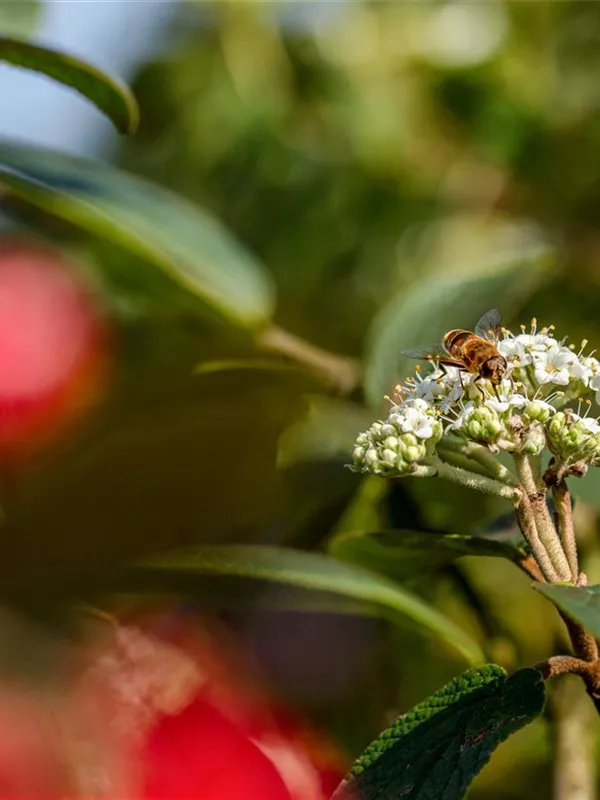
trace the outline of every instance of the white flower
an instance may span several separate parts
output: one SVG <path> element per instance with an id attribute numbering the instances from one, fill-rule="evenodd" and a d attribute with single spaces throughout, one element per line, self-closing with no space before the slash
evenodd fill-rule
<path id="1" fill-rule="evenodd" d="M 452 422 L 448 426 L 448 430 L 459 430 L 469 421 L 476 407 L 474 401 L 469 401 L 464 406 L 462 410 Z"/>
<path id="2" fill-rule="evenodd" d="M 578 360 L 578 356 L 569 349 L 565 347 L 561 347 L 545 352 L 540 352 L 532 353 L 535 378 L 539 384 L 551 383 L 556 385 L 567 386 L 572 376 L 571 373 Z"/>
<path id="3" fill-rule="evenodd" d="M 413 406 L 403 407 L 398 413 L 390 414 L 390 422 L 395 425 L 404 433 L 412 433 L 419 438 L 426 439 L 433 437 L 433 419 L 429 414 L 425 413 L 425 409 Z M 426 402 L 422 400 L 415 399 L 407 402 L 423 404 L 425 408 L 429 408 Z"/>
<path id="4" fill-rule="evenodd" d="M 513 393 L 506 397 L 499 400 L 493 397 L 489 398 L 485 401 L 485 405 L 500 413 L 506 412 L 513 408 L 520 408 L 526 405 L 528 401 L 524 395 L 516 393 Z"/>
<path id="5" fill-rule="evenodd" d="M 592 390 L 596 392 L 595 397 L 596 403 L 600 404 L 600 373 L 596 373 L 591 379 L 589 385 Z"/>
<path id="6" fill-rule="evenodd" d="M 559 348 L 559 343 L 552 337 L 544 333 L 537 334 L 522 334 L 512 337 L 508 337 L 498 343 L 498 349 L 505 358 L 510 362 L 516 362 L 517 366 L 522 367 L 532 363 L 535 355 L 539 353 L 545 353 Z"/>
<path id="7" fill-rule="evenodd" d="M 600 424 L 597 419 L 588 417 L 578 419 L 580 425 L 581 425 L 591 434 L 596 434 L 600 433 Z"/>

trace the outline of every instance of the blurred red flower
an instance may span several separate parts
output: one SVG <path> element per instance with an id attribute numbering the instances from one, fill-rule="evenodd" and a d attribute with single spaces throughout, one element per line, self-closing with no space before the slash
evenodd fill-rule
<path id="1" fill-rule="evenodd" d="M 78 716 L 111 731 L 102 748 L 114 772 L 113 793 L 97 795 L 115 800 L 125 797 L 122 786 L 128 786 L 128 797 L 139 800 L 326 800 L 344 775 L 347 766 L 336 749 L 246 681 L 232 678 L 233 671 L 246 672 L 241 660 L 232 662 L 222 658 L 212 639 L 192 634 L 165 641 L 135 627 L 118 627 L 111 644 L 95 657 L 78 685 L 75 704 Z"/>
<path id="2" fill-rule="evenodd" d="M 106 361 L 107 326 L 103 322 L 93 295 L 84 284 L 81 277 L 58 250 L 25 240 L 9 239 L 0 244 L 0 460 L 4 463 L 37 448 L 63 428 L 97 391 Z"/>

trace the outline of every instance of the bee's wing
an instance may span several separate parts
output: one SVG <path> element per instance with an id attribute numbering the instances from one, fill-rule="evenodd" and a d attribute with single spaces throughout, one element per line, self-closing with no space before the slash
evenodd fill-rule
<path id="1" fill-rule="evenodd" d="M 433 360 L 438 361 L 442 359 L 448 359 L 449 355 L 442 345 L 438 343 L 439 344 L 433 344 L 426 347 L 416 348 L 412 348 L 402 351 L 402 355 L 419 360 Z"/>
<path id="2" fill-rule="evenodd" d="M 501 318 L 500 312 L 496 309 L 491 309 L 483 315 L 476 325 L 474 331 L 476 335 L 491 341 L 496 342 L 498 339 L 500 334 Z"/>

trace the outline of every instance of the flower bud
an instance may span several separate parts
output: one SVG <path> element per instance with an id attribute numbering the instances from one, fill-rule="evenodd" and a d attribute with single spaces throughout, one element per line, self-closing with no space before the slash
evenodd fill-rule
<path id="1" fill-rule="evenodd" d="M 534 400 L 526 405 L 523 413 L 527 420 L 544 423 L 548 421 L 554 412 L 554 408 L 548 403 L 538 400 Z"/>
<path id="2" fill-rule="evenodd" d="M 543 429 L 540 425 L 534 425 L 528 432 L 520 448 L 521 452 L 526 455 L 539 455 L 545 447 L 546 441 Z"/>
<path id="3" fill-rule="evenodd" d="M 415 467 L 434 453 L 436 445 L 443 433 L 443 426 L 436 416 L 434 409 L 423 400 L 411 399 L 400 406 L 394 406 L 386 422 L 376 422 L 366 431 L 357 436 L 354 449 L 352 469 L 359 472 L 368 472 L 381 475 L 399 475 L 412 473 Z"/>
<path id="4" fill-rule="evenodd" d="M 600 457 L 600 424 L 594 419 L 580 417 L 572 411 L 566 412 L 557 412 L 547 425 L 548 440 L 552 452 L 563 461 L 577 461 L 582 460 L 592 464 Z"/>

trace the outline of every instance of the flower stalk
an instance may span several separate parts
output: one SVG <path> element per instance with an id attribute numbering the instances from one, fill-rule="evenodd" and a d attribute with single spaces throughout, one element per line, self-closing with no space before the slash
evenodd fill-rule
<path id="1" fill-rule="evenodd" d="M 574 583 L 578 583 L 579 575 L 579 570 L 577 546 L 573 522 L 572 507 L 570 492 L 565 481 L 562 481 L 558 486 L 553 487 L 552 493 L 555 506 L 556 506 L 559 532 L 563 550 L 568 561 L 571 573 L 571 579 Z"/>
<path id="2" fill-rule="evenodd" d="M 511 501 L 516 504 L 519 500 L 520 494 L 517 488 L 506 484 L 492 478 L 454 466 L 436 456 L 433 461 L 437 476 L 441 477 L 463 486 L 488 494 L 497 496 Z"/>
<path id="3" fill-rule="evenodd" d="M 533 519 L 539 542 L 547 554 L 557 577 L 552 580 L 571 581 L 571 569 L 549 511 L 547 503 L 545 486 L 542 490 L 536 481 L 530 458 L 526 455 L 515 453 L 513 457 Z"/>

